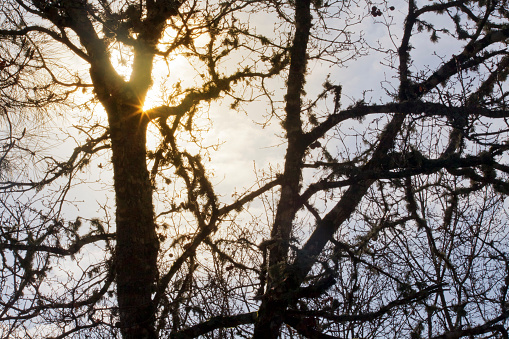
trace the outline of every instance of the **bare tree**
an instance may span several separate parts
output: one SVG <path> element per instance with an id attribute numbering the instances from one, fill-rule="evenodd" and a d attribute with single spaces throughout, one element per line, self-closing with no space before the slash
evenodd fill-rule
<path id="1" fill-rule="evenodd" d="M 11 117 L 36 117 L 43 127 L 53 115 L 63 124 L 69 120 L 83 138 L 65 160 L 38 149 L 36 130 L 9 132 L 3 157 L 28 155 L 25 170 L 2 176 L 2 325 L 3 337 L 109 337 L 137 338 L 246 337 L 375 338 L 398 337 L 427 338 L 507 337 L 509 270 L 505 201 L 507 191 L 507 93 L 509 18 L 507 1 L 476 1 L 373 3 L 334 1 L 131 1 L 11 0 L 2 3 L 1 87 L 5 122 Z M 227 106 L 254 115 L 252 101 L 262 98 L 270 109 L 265 125 L 278 120 L 286 150 L 279 169 L 265 168 L 246 192 L 231 192 L 232 199 L 219 194 L 206 159 L 215 155 L 201 137 L 216 118 L 209 105 Z M 104 215 L 66 219 L 67 195 L 80 179 L 81 171 L 92 166 L 112 171 L 115 206 L 103 206 Z M 377 86 L 366 80 L 363 93 L 352 93 L 350 83 L 337 83 L 338 75 L 360 57 L 380 57 L 388 73 L 380 99 L 366 99 L 367 91 Z M 194 68 L 171 84 L 157 79 L 160 72 L 173 76 L 172 59 L 184 55 Z M 373 40 L 354 31 L 369 26 L 385 28 L 389 43 Z M 333 69 L 320 90 L 312 86 L 318 76 L 310 70 L 324 65 Z M 150 90 L 161 90 L 157 106 L 148 108 Z M 266 27 L 254 27 L 260 14 L 267 18 Z M 66 135 L 78 140 L 70 131 L 58 137 L 62 144 Z M 148 133 L 156 134 L 157 143 L 148 142 Z M 433 51 L 419 46 L 434 42 Z M 109 208 L 114 208 L 115 219 L 109 218 Z M 112 166 L 102 164 L 110 156 Z"/>

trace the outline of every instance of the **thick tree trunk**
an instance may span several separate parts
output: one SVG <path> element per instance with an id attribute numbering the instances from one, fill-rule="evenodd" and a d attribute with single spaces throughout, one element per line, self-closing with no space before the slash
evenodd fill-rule
<path id="1" fill-rule="evenodd" d="M 157 266 L 158 242 L 153 215 L 152 190 L 146 165 L 146 122 L 140 121 L 140 114 L 124 114 L 115 114 L 109 112 L 110 120 L 116 200 L 116 225 L 117 229 L 116 258 L 116 278 L 121 332 L 124 339 L 157 338 L 154 328 L 156 308 L 152 301 L 151 295 L 154 291 L 154 284 L 157 277 Z M 123 106 L 129 110 L 134 108 Z M 126 118 L 114 118 L 121 116 Z"/>

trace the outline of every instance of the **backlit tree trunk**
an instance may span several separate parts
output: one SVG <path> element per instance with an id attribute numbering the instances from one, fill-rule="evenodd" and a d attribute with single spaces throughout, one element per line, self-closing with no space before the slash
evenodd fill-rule
<path id="1" fill-rule="evenodd" d="M 5 0 L 0 7 L 0 248 L 0 338 L 241 338 L 452 338 L 509 337 L 509 275 L 507 203 L 509 184 L 508 74 L 509 1 L 417 1 L 365 3 L 335 1 L 37 0 Z M 89 196 L 105 209 L 98 217 L 85 196 L 97 183 L 114 188 L 115 206 L 106 204 L 111 191 Z M 114 170 L 105 178 L 93 170 L 110 160 Z M 247 120 L 268 128 L 262 138 Z M 73 138 L 77 147 L 63 159 Z M 245 165 L 254 159 L 254 178 Z M 278 157 L 282 143 L 287 146 L 283 159 Z"/>
<path id="2" fill-rule="evenodd" d="M 157 256 L 159 243 L 157 238 L 153 216 L 152 191 L 146 164 L 145 134 L 146 128 L 146 122 L 140 120 L 140 115 L 131 107 L 124 107 L 120 106 L 119 109 L 131 110 L 131 114 L 116 114 L 112 111 L 109 115 L 111 130 L 112 154 L 116 199 L 116 219 L 117 231 L 116 260 L 117 294 L 120 316 L 120 326 L 124 338 L 157 338 L 154 328 L 155 316 L 155 307 L 152 302 L 151 296 L 157 275 Z"/>
<path id="3" fill-rule="evenodd" d="M 288 257 L 292 227 L 298 208 L 298 201 L 301 177 L 302 161 L 306 147 L 304 146 L 301 116 L 302 103 L 301 98 L 305 82 L 305 76 L 307 61 L 307 47 L 311 26 L 310 0 L 296 1 L 295 18 L 296 31 L 290 55 L 291 62 L 288 79 L 288 86 L 286 96 L 286 119 L 284 123 L 284 128 L 286 132 L 288 145 L 285 158 L 285 167 L 281 189 L 281 195 L 271 236 L 274 243 L 270 248 L 269 259 L 269 276 L 267 292 L 261 306 L 254 333 L 254 338 L 278 338 L 283 320 L 283 315 L 288 303 L 280 297 L 286 292 L 281 289 L 281 282 L 285 281 L 285 273 Z"/>

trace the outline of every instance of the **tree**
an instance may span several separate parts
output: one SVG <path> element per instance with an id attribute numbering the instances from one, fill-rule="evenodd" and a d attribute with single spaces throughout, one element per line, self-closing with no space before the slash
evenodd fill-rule
<path id="1" fill-rule="evenodd" d="M 137 338 L 242 337 L 269 338 L 302 336 L 314 338 L 397 337 L 461 338 L 485 335 L 507 338 L 509 263 L 504 199 L 507 192 L 507 93 L 509 14 L 507 1 L 477 1 L 374 3 L 322 1 L 203 1 L 11 0 L 2 3 L 1 89 L 4 118 L 19 117 L 5 142 L 2 168 L 18 159 L 25 166 L 21 171 L 11 168 L 2 176 L 2 328 L 4 337 L 110 337 Z M 263 169 L 249 190 L 228 197 L 219 194 L 207 160 L 214 152 L 201 137 L 217 117 L 206 107 L 244 109 L 248 118 L 260 97 L 271 107 L 266 122 L 278 119 L 286 149 L 280 170 Z M 105 156 L 110 157 L 115 205 L 103 205 L 103 216 L 67 215 L 68 197 L 87 168 L 103 167 Z M 337 83 L 337 76 L 360 57 L 381 57 L 388 74 L 380 100 L 366 97 L 374 85 L 364 80 L 364 93 L 351 93 L 352 82 Z M 73 125 L 81 133 L 63 132 L 58 138 L 64 148 L 66 138 L 80 141 L 64 161 L 39 146 L 36 127 L 18 133 L 28 117 L 37 117 L 40 127 L 50 124 L 48 116 L 60 118 L 53 124 Z M 166 62 L 168 77 L 175 77 L 171 59 L 184 55 L 194 67 L 178 81 L 166 83 L 156 76 Z M 362 27 L 385 27 L 390 44 L 354 32 Z M 324 87 L 317 92 L 311 67 L 330 66 L 333 72 L 321 80 Z M 418 48 L 428 39 L 434 44 L 434 52 Z M 254 27 L 253 19 L 263 13 L 265 26 Z M 148 99 L 151 88 L 162 91 L 157 100 Z M 156 133 L 157 145 L 148 141 L 147 133 Z M 349 106 L 345 102 L 348 95 L 355 98 Z"/>

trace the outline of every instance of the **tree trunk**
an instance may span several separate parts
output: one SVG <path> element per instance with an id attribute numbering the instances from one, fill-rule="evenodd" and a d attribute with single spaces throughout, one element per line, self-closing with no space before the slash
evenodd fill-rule
<path id="1" fill-rule="evenodd" d="M 152 189 L 146 165 L 146 122 L 142 121 L 139 113 L 130 105 L 118 105 L 119 110 L 123 110 L 122 114 L 114 114 L 120 112 L 108 112 L 110 121 L 116 200 L 116 232 L 117 236 L 116 251 L 116 278 L 121 332 L 124 339 L 157 338 L 155 330 L 155 313 L 156 309 L 151 297 L 157 276 L 157 257 L 159 245 L 153 217 Z"/>
<path id="2" fill-rule="evenodd" d="M 287 92 L 285 97 L 286 101 L 286 118 L 283 126 L 287 134 L 288 145 L 281 189 L 281 194 L 271 235 L 274 242 L 270 249 L 269 256 L 268 279 L 267 290 L 262 301 L 255 326 L 253 338 L 278 338 L 283 320 L 283 315 L 288 303 L 280 298 L 287 291 L 281 290 L 285 278 L 291 234 L 295 216 L 299 207 L 297 201 L 299 194 L 303 159 L 305 148 L 302 144 L 303 131 L 301 118 L 302 102 L 302 95 L 304 87 L 307 62 L 307 49 L 311 26 L 310 0 L 302 0 L 295 3 L 295 34 L 290 54 L 290 66 Z"/>

